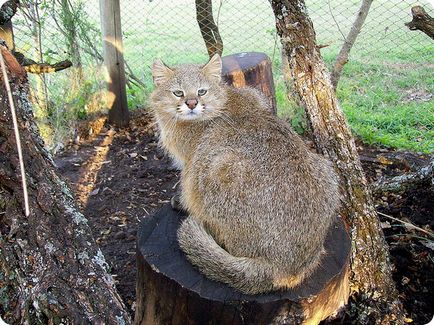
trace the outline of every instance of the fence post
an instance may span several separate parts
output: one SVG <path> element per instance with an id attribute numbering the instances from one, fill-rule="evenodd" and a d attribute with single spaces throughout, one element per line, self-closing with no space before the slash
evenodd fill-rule
<path id="1" fill-rule="evenodd" d="M 109 122 L 121 127 L 128 125 L 129 121 L 129 114 L 126 93 L 126 82 L 123 52 L 124 52 L 122 38 L 120 11 L 120 5 L 119 0 L 100 0 L 100 15 L 104 55 L 104 61 L 107 72 L 107 83 L 108 93 L 106 98 L 109 111 Z"/>

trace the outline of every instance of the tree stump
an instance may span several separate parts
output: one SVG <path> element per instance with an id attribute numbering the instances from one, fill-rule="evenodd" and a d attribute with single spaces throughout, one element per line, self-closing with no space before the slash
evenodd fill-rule
<path id="1" fill-rule="evenodd" d="M 334 313 L 346 303 L 349 292 L 348 283 L 348 269 L 350 246 L 349 238 L 341 219 L 337 218 L 335 223 L 330 229 L 325 246 L 327 253 L 320 266 L 311 277 L 295 289 L 257 295 L 249 295 L 243 294 L 225 284 L 208 279 L 192 266 L 178 246 L 177 229 L 186 214 L 172 209 L 170 205 L 166 205 L 153 216 L 145 218 L 140 224 L 138 233 L 137 254 L 138 275 L 136 286 L 136 305 L 135 324 L 171 324 L 175 325 L 234 324 L 316 324 Z"/>
<path id="2" fill-rule="evenodd" d="M 250 86 L 262 91 L 268 99 L 273 113 L 276 114 L 276 103 L 275 90 L 273 78 L 271 61 L 265 53 L 253 52 L 244 52 L 222 57 L 223 65 L 222 70 L 223 80 L 228 84 L 237 88 L 241 88 L 246 86 Z"/>

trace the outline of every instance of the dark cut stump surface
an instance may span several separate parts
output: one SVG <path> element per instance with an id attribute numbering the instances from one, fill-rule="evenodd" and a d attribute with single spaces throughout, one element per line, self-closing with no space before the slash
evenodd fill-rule
<path id="1" fill-rule="evenodd" d="M 326 254 L 317 270 L 299 286 L 289 290 L 257 295 L 244 294 L 225 284 L 208 279 L 191 264 L 179 247 L 177 239 L 177 229 L 186 215 L 173 209 L 167 204 L 154 215 L 146 218 L 140 224 L 138 234 L 138 267 L 136 324 L 283 324 L 287 322 L 291 324 L 314 324 L 330 315 L 345 302 L 348 296 L 347 272 L 350 249 L 350 240 L 342 222 L 339 217 L 330 229 L 325 244 Z"/>

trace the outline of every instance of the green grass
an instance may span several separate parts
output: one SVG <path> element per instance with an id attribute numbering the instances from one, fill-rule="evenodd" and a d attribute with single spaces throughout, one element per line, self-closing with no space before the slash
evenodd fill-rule
<path id="1" fill-rule="evenodd" d="M 337 93 L 354 134 L 367 143 L 428 153 L 434 152 L 433 137 L 434 102 L 427 96 L 434 93 L 434 44 L 427 36 L 419 32 L 409 32 L 403 23 L 411 20 L 410 7 L 414 4 L 409 0 L 398 1 L 388 0 L 378 0 L 373 2 L 370 13 L 351 53 L 350 60 L 344 69 Z M 207 52 L 196 21 L 194 1 L 186 0 L 169 0 L 149 1 L 134 0 L 121 3 L 122 23 L 124 38 L 125 58 L 134 73 L 145 85 L 145 89 L 134 87 L 127 89 L 129 108 L 147 107 L 147 99 L 153 88 L 150 67 L 154 58 L 160 58 L 170 65 L 191 62 L 206 62 Z M 273 14 L 268 1 L 226 0 L 213 0 L 214 16 L 218 22 L 224 45 L 224 55 L 246 51 L 259 51 L 267 53 L 273 62 L 279 116 L 289 120 L 297 132 L 302 132 L 306 125 L 303 112 L 294 99 L 288 97 L 282 75 L 279 42 L 276 38 Z M 328 44 L 321 52 L 329 68 L 341 46 L 343 35 L 348 33 L 359 5 L 360 0 L 348 1 L 340 0 L 320 1 L 306 0 L 307 7 L 315 28 L 318 44 Z M 62 72 L 48 76 L 51 103 L 55 109 L 50 121 L 52 132 L 46 131 L 47 137 L 56 137 L 57 130 L 68 124 L 75 113 L 86 114 L 86 101 L 91 97 L 88 91 L 78 91 L 86 95 L 81 99 L 68 94 L 68 78 L 63 77 Z M 66 53 L 54 23 L 47 20 L 44 25 L 44 47 L 52 53 Z M 15 20 L 17 48 L 31 55 L 33 43 L 30 35 L 26 41 L 22 26 Z M 99 28 L 98 1 L 93 0 L 85 2 L 90 18 Z M 423 0 L 418 2 L 432 14 L 432 8 L 427 0 Z M 101 84 L 93 74 L 91 78 L 95 84 L 95 91 Z M 83 56 L 86 62 L 91 65 L 93 57 Z M 412 100 L 411 95 L 416 93 L 422 95 Z M 57 60 L 66 59 L 61 54 Z M 89 71 L 93 71 L 95 67 L 88 66 Z M 56 138 L 48 141 L 55 144 Z"/>
<path id="2" fill-rule="evenodd" d="M 362 139 L 365 143 L 426 153 L 434 153 L 434 105 L 432 95 L 434 91 L 433 65 L 427 64 L 368 63 L 352 60 L 345 67 L 337 89 L 337 95 L 352 130 L 354 134 Z M 282 81 L 277 79 L 276 95 L 279 108 L 279 114 L 293 121 L 293 126 L 299 132 L 305 124 L 300 124 L 300 108 L 292 101 L 288 101 L 286 97 L 286 90 Z M 333 61 L 330 56 L 325 62 L 330 66 Z M 412 62 L 408 57 L 407 62 Z"/>
<path id="3" fill-rule="evenodd" d="M 348 66 L 339 84 L 337 91 L 342 107 L 355 134 L 361 137 L 366 143 L 377 144 L 427 153 L 434 153 L 434 108 L 433 101 L 429 99 L 429 94 L 433 95 L 434 89 L 433 68 L 427 65 L 412 65 L 402 66 L 371 64 L 362 64 L 354 60 Z"/>

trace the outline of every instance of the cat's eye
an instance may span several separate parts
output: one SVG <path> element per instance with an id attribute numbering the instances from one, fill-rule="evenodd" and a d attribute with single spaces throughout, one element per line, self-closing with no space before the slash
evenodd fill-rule
<path id="1" fill-rule="evenodd" d="M 184 94 L 184 92 L 180 90 L 175 90 L 177 91 L 173 91 L 173 94 L 177 97 L 182 97 Z"/>
<path id="2" fill-rule="evenodd" d="M 207 90 L 205 89 L 198 89 L 198 95 L 201 96 L 205 95 L 207 92 Z"/>

